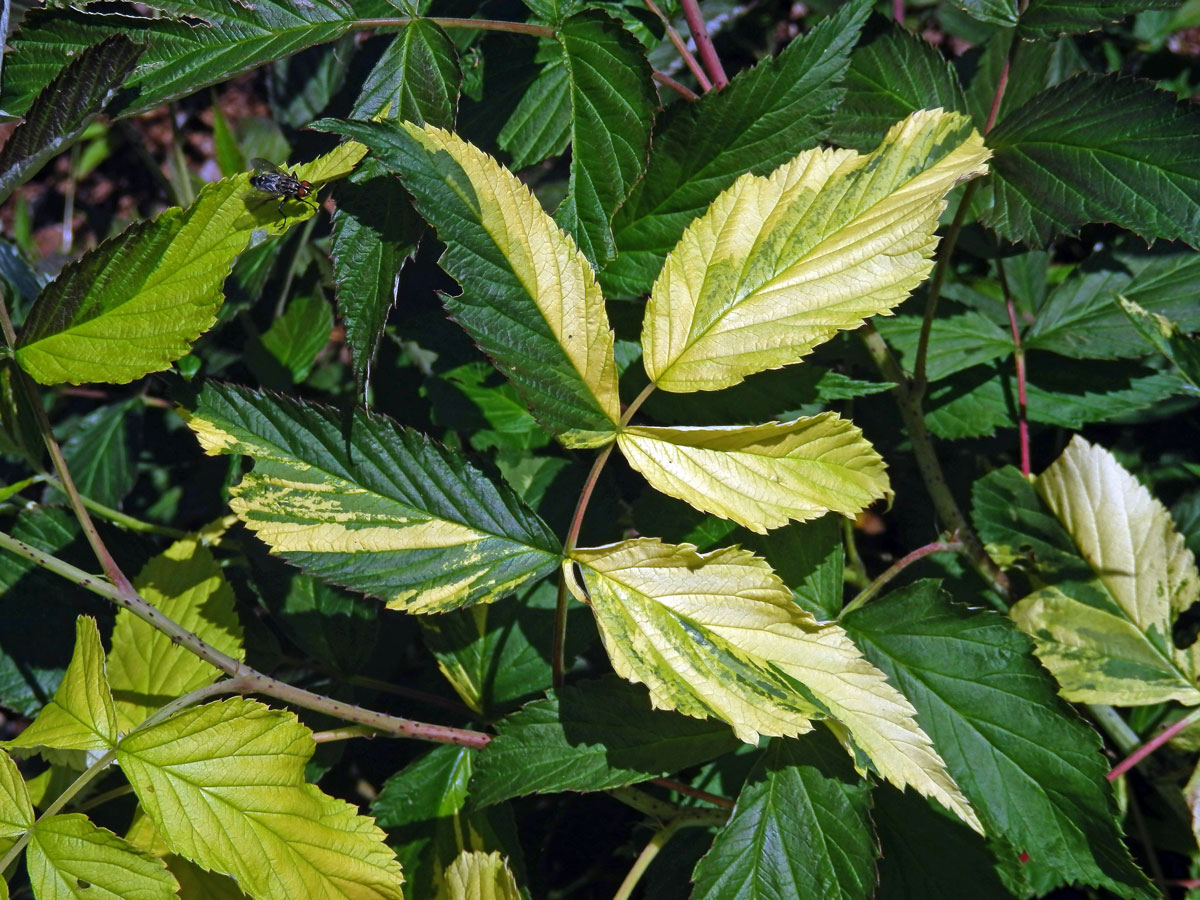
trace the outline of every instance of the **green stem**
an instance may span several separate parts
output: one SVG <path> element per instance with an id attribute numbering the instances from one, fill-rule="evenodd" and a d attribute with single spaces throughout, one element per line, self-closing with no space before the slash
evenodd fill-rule
<path id="1" fill-rule="evenodd" d="M 40 822 L 56 814 L 85 787 L 111 765 L 116 758 L 115 748 L 104 755 L 85 771 L 54 800 L 36 820 Z M 31 828 L 20 835 L 0 862 L 0 873 L 4 872 L 20 854 L 31 837 L 33 829 Z"/>
<path id="2" fill-rule="evenodd" d="M 80 494 L 81 501 L 86 508 L 100 517 L 131 531 L 145 533 L 156 534 L 178 540 L 187 536 L 187 532 L 167 526 L 152 523 L 137 519 L 119 510 L 107 506 Z M 43 475 L 41 480 L 63 493 L 68 494 L 59 480 L 53 476 Z"/>
<path id="3" fill-rule="evenodd" d="M 132 586 L 113 558 L 101 539 L 76 488 L 58 444 L 54 437 L 49 420 L 31 379 L 18 365 L 14 372 L 28 400 L 63 489 L 67 496 L 83 532 L 107 576 L 114 586 L 121 590 L 134 594 Z M 0 329 L 11 347 L 16 347 L 15 331 L 12 326 L 2 292 L 0 292 Z"/>
<path id="4" fill-rule="evenodd" d="M 944 476 L 925 423 L 920 401 L 911 391 L 907 380 L 882 337 L 868 321 L 860 330 L 864 344 L 885 378 L 894 383 L 893 394 L 907 430 L 915 459 L 937 515 L 946 529 L 963 544 L 966 555 L 971 564 L 1002 598 L 1008 599 L 1011 592 L 1008 578 L 989 556 L 953 497 Z"/>
<path id="5" fill-rule="evenodd" d="M 911 552 L 893 564 L 855 597 L 839 614 L 839 619 L 863 606 L 872 599 L 897 575 L 911 564 L 933 553 L 946 552 L 961 552 L 964 548 L 963 542 L 956 540 L 950 540 L 930 543 Z"/>
<path id="6" fill-rule="evenodd" d="M 172 134 L 172 159 L 177 185 L 177 195 L 181 206 L 186 207 L 190 206 L 195 198 L 190 173 L 183 150 L 183 135 L 178 126 L 176 104 L 168 104 L 167 112 L 170 119 Z"/>
<path id="7" fill-rule="evenodd" d="M 725 814 L 712 811 L 687 810 L 680 813 L 653 835 L 630 869 L 618 890 L 614 895 L 614 900 L 628 900 L 647 869 L 666 844 L 683 828 L 719 826 L 727 821 Z"/>
<path id="8" fill-rule="evenodd" d="M 846 557 L 849 567 L 844 573 L 844 580 L 849 583 L 862 589 L 869 585 L 871 580 L 857 547 L 854 533 L 855 523 L 849 519 L 842 519 L 843 541 L 845 547 Z"/>
<path id="9" fill-rule="evenodd" d="M 306 221 L 300 237 L 292 254 L 285 277 L 275 308 L 275 318 L 277 319 L 283 315 L 286 308 L 288 296 L 295 278 L 298 272 L 300 255 L 310 238 L 317 221 L 317 216 L 314 214 Z"/>

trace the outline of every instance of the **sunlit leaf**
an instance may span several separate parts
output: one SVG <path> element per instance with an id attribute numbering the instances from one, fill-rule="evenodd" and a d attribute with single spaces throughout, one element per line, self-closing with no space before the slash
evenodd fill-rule
<path id="1" fill-rule="evenodd" d="M 53 699 L 41 711 L 32 723 L 13 740 L 4 743 L 5 747 L 26 749 L 47 748 L 58 750 L 107 750 L 113 747 L 117 739 L 117 718 L 105 670 L 104 653 L 95 619 L 86 616 L 76 618 L 76 640 L 74 653 Z"/>
<path id="2" fill-rule="evenodd" d="M 760 735 L 794 736 L 811 730 L 813 718 L 836 718 L 845 742 L 868 757 L 879 773 L 899 787 L 909 785 L 940 802 L 977 830 L 983 828 L 945 768 L 944 762 L 915 720 L 915 710 L 860 653 L 839 625 L 819 625 L 793 601 L 791 593 L 762 560 L 739 548 L 725 548 L 701 555 L 690 545 L 673 546 L 643 538 L 592 550 L 574 550 L 570 557 L 578 564 L 611 661 L 620 676 L 649 686 L 653 705 L 699 718 L 716 717 L 729 722 L 740 739 L 755 743 Z"/>
<path id="3" fill-rule="evenodd" d="M 685 501 L 703 511 L 726 517 L 760 534 L 793 520 L 805 521 L 832 511 L 851 517 L 890 491 L 883 461 L 854 425 L 830 412 L 814 417 L 750 427 L 663 428 L 634 426 L 623 429 L 617 441 L 626 459 L 657 489 Z"/>
<path id="4" fill-rule="evenodd" d="M 766 177 L 742 176 L 686 231 L 654 284 L 643 327 L 643 362 L 652 383 L 670 391 L 714 390 L 734 385 L 753 373 L 794 363 L 839 331 L 855 328 L 867 317 L 892 310 L 928 275 L 937 241 L 934 231 L 947 194 L 957 183 L 985 173 L 989 153 L 965 116 L 939 111 L 920 111 L 893 127 L 878 149 L 868 156 L 849 150 L 808 150 Z"/>
<path id="5" fill-rule="evenodd" d="M 5 839 L 20 835 L 29 829 L 34 823 L 34 811 L 25 782 L 15 764 L 6 752 L 0 749 L 0 847 L 5 847 Z"/>
<path id="6" fill-rule="evenodd" d="M 521 894 L 505 861 L 497 851 L 489 854 L 478 851 L 464 851 L 446 870 L 436 900 L 521 900 Z"/>
<path id="7" fill-rule="evenodd" d="M 195 536 L 178 541 L 147 563 L 133 582 L 140 595 L 166 617 L 190 631 L 221 652 L 239 659 L 244 658 L 241 627 L 234 611 L 234 593 L 210 551 Z M 213 682 L 221 672 L 175 642 L 164 633 L 122 608 L 118 613 L 107 663 L 120 729 L 126 733 L 157 708 L 186 693 Z"/>
<path id="8" fill-rule="evenodd" d="M 342 122 L 327 119 L 316 126 L 345 133 L 369 145 L 381 162 L 398 171 L 422 215 L 434 226 L 447 248 L 440 265 L 463 286 L 459 297 L 444 297 L 447 308 L 504 375 L 512 380 L 536 417 L 568 446 L 598 446 L 611 441 L 620 413 L 612 335 L 595 273 L 573 241 L 548 216 L 526 186 L 491 157 L 451 133 L 429 126 L 388 122 Z"/>
<path id="9" fill-rule="evenodd" d="M 40 820 L 32 831 L 27 851 L 27 863 L 31 885 L 38 900 L 173 900 L 179 886 L 162 861 L 147 854 L 111 832 L 95 825 L 83 814 L 54 815 Z"/>
<path id="10" fill-rule="evenodd" d="M 1200 579 L 1193 556 L 1164 508 L 1109 452 L 1076 436 L 1060 457 L 1036 481 L 1036 493 L 995 476 L 976 487 L 976 515 L 989 546 L 1000 561 L 1031 560 L 1042 586 L 1012 608 L 1013 620 L 1036 639 L 1040 658 L 1061 683 L 1063 696 L 1075 701 L 1130 706 L 1176 700 L 1189 705 L 1200 704 L 1196 679 L 1200 671 L 1200 647 L 1176 648 L 1171 632 L 1175 618 L 1200 598 Z"/>
<path id="11" fill-rule="evenodd" d="M 204 187 L 188 209 L 174 207 L 113 237 L 71 264 L 39 295 L 20 337 L 15 355 L 23 368 L 43 384 L 97 382 L 124 383 L 164 369 L 187 352 L 198 336 L 211 327 L 223 300 L 222 286 L 237 256 L 247 248 L 254 230 L 282 220 L 298 221 L 315 214 L 309 205 L 296 201 L 280 212 L 274 199 L 250 187 L 248 172 Z M 317 185 L 346 174 L 366 149 L 351 142 L 296 170 L 296 176 Z"/>
<path id="12" fill-rule="evenodd" d="M 185 417 L 208 454 L 241 453 L 253 457 L 254 467 L 232 491 L 231 509 L 278 554 L 309 573 L 384 599 L 390 607 L 430 613 L 500 598 L 530 578 L 552 572 L 559 558 L 558 541 L 548 527 L 503 485 L 495 485 L 456 454 L 384 418 L 357 411 L 348 432 L 336 410 L 210 382 L 203 390 L 197 408 Z"/>
<path id="13" fill-rule="evenodd" d="M 249 895 L 261 900 L 401 900 L 401 871 L 374 821 L 357 814 L 353 806 L 326 795 L 304 780 L 304 766 L 315 749 L 310 732 L 290 713 L 273 710 L 251 700 L 235 698 L 185 710 L 165 722 L 131 733 L 120 742 L 117 760 L 136 791 L 141 804 L 171 851 L 209 869 L 232 875 Z"/>

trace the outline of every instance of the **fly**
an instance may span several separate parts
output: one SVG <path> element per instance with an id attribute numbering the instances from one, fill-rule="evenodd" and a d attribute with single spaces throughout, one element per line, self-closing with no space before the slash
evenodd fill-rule
<path id="1" fill-rule="evenodd" d="M 256 173 L 249 177 L 250 185 L 260 192 L 279 199 L 278 211 L 282 214 L 284 205 L 290 198 L 309 204 L 316 210 L 318 205 L 310 197 L 314 189 L 310 182 L 298 179 L 287 171 L 262 158 L 253 158 L 250 163 Z"/>

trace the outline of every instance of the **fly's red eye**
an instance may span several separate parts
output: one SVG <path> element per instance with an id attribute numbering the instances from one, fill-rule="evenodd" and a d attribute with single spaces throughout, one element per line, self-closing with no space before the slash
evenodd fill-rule
<path id="1" fill-rule="evenodd" d="M 295 195 L 299 198 L 305 198 L 312 192 L 312 184 L 306 181 L 301 181 L 295 191 Z"/>

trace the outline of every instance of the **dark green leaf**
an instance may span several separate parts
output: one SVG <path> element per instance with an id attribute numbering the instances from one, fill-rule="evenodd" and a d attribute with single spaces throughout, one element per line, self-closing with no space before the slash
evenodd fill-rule
<path id="1" fill-rule="evenodd" d="M 367 145 L 383 164 L 399 172 L 423 217 L 434 226 L 447 248 L 439 263 L 463 287 L 459 296 L 443 296 L 448 311 L 520 392 L 528 408 L 544 426 L 574 445 L 595 445 L 611 438 L 617 413 L 608 410 L 617 403 L 606 378 L 597 363 L 591 382 L 585 381 L 578 367 L 580 356 L 604 354 L 603 346 L 563 346 L 567 335 L 555 333 L 542 306 L 550 306 L 563 284 L 550 277 L 542 281 L 543 296 L 538 296 L 514 268 L 531 250 L 525 236 L 498 228 L 484 217 L 483 205 L 466 170 L 446 152 L 429 150 L 397 123 L 321 120 L 312 128 L 343 133 Z M 591 280 L 591 269 L 584 269 L 583 279 Z M 582 297 L 569 300 L 583 304 Z"/>
<path id="2" fill-rule="evenodd" d="M 1184 333 L 1177 324 L 1164 317 L 1152 314 L 1141 307 L 1126 301 L 1121 306 L 1140 333 L 1164 355 L 1195 388 L 1200 389 L 1200 340 Z"/>
<path id="3" fill-rule="evenodd" d="M 1158 372 L 1141 365 L 1068 360 L 1051 354 L 1033 353 L 1027 354 L 1027 420 L 1072 429 L 1145 410 L 1185 390 L 1187 384 L 1175 373 Z M 931 387 L 927 401 L 926 423 L 937 436 L 953 439 L 991 435 L 999 427 L 1015 427 L 1017 419 L 1017 387 L 1010 362 L 996 367 L 978 366 L 952 376 Z"/>
<path id="4" fill-rule="evenodd" d="M 477 410 L 480 419 L 472 423 L 471 446 L 480 451 L 496 447 L 503 447 L 515 450 L 527 450 L 543 447 L 552 440 L 551 435 L 540 426 L 523 403 L 511 383 L 488 384 L 499 380 L 493 368 L 482 362 L 457 367 L 442 376 L 445 381 L 460 390 Z M 443 421 L 448 427 L 459 428 L 459 422 Z"/>
<path id="5" fill-rule="evenodd" d="M 142 405 L 139 400 L 128 400 L 99 408 L 71 425 L 69 436 L 61 448 L 75 485 L 82 495 L 105 505 L 117 507 L 133 487 L 136 476 L 133 457 L 133 432 L 140 424 Z"/>
<path id="6" fill-rule="evenodd" d="M 319 352 L 329 343 L 333 322 L 332 311 L 328 302 L 317 293 L 302 293 L 295 296 L 289 303 L 286 310 L 261 337 L 262 345 L 282 367 L 288 370 L 294 383 L 300 383 L 306 378 Z"/>
<path id="7" fill-rule="evenodd" d="M 115 33 L 150 45 L 138 67 L 109 107 L 110 114 L 125 116 L 137 114 L 313 45 L 336 39 L 350 29 L 358 17 L 387 16 L 396 10 L 383 0 L 356 0 L 354 8 L 339 0 L 309 0 L 302 4 L 264 0 L 252 4 L 164 2 L 152 4 L 169 11 L 167 16 L 98 15 L 66 9 L 36 9 L 27 13 L 6 57 L 2 92 L 7 113 L 20 116 L 59 70 L 61 59 L 72 57 Z M 172 16 L 185 16 L 201 20 L 201 24 Z"/>
<path id="8" fill-rule="evenodd" d="M 930 42 L 889 22 L 885 29 L 854 50 L 845 79 L 846 96 L 836 115 L 830 137 L 837 143 L 866 152 L 875 148 L 891 126 L 916 110 L 939 108 L 966 113 L 967 107 L 957 75 L 944 56 Z"/>
<path id="9" fill-rule="evenodd" d="M 766 536 L 745 532 L 738 537 L 739 543 L 766 559 L 772 568 L 795 593 L 797 602 L 821 621 L 830 621 L 838 616 L 843 606 L 843 577 L 844 557 L 841 516 L 828 514 L 812 522 L 796 523 L 772 531 Z"/>
<path id="10" fill-rule="evenodd" d="M 929 380 L 936 381 L 963 370 L 1011 354 L 1013 347 L 1013 338 L 993 321 L 974 311 L 958 315 L 950 315 L 934 319 L 930 335 L 926 374 Z M 911 374 L 923 319 L 917 316 L 904 315 L 891 318 L 878 318 L 876 326 L 900 357 L 906 372 Z"/>
<path id="11" fill-rule="evenodd" d="M 97 614 L 111 622 L 111 606 L 78 586 L 66 584 L 30 561 L 6 551 L 0 551 L 0 613 L 6 626 L 0 630 L 0 705 L 26 716 L 33 716 L 52 696 L 72 655 L 75 619 L 80 613 Z M 80 533 L 71 514 L 59 509 L 41 508 L 21 514 L 6 530 L 14 537 L 76 565 L 95 568 L 95 556 L 85 546 L 66 551 Z"/>
<path id="12" fill-rule="evenodd" d="M 509 712 L 521 702 L 541 694 L 551 687 L 552 673 L 547 650 L 552 644 L 556 591 L 550 583 L 543 582 L 521 597 L 484 607 L 453 611 L 437 617 L 422 617 L 421 623 L 426 643 L 435 658 L 442 673 L 469 707 L 486 718 L 492 719 Z M 568 616 L 566 657 L 569 662 L 584 651 L 595 635 L 585 608 L 575 604 Z"/>
<path id="13" fill-rule="evenodd" d="M 610 223 L 615 212 L 624 203 L 645 169 L 657 97 L 643 46 L 613 19 L 598 11 L 589 11 L 567 18 L 557 33 L 570 86 L 572 151 L 568 196 L 555 214 L 556 222 L 575 238 L 578 245 L 594 267 L 601 268 L 617 253 Z"/>
<path id="14" fill-rule="evenodd" d="M 442 29 L 431 22 L 417 19 L 397 35 L 371 71 L 352 110 L 352 117 L 367 119 L 378 115 L 448 128 L 453 128 L 457 111 L 462 74 L 454 44 Z"/>
<path id="15" fill-rule="evenodd" d="M 287 561 L 318 577 L 386 599 L 395 606 L 433 611 L 498 599 L 527 579 L 547 574 L 558 566 L 559 546 L 551 531 L 503 485 L 495 485 L 455 454 L 385 418 L 357 411 L 347 430 L 337 410 L 209 382 L 202 391 L 188 421 L 210 451 L 252 455 L 255 467 L 236 490 L 240 516 Z"/>
<path id="16" fill-rule="evenodd" d="M 876 843 L 870 818 L 871 784 L 857 775 L 843 748 L 822 729 L 795 740 L 773 739 L 743 788 L 728 824 L 719 832 L 708 854 L 699 862 L 694 873 L 695 900 L 773 900 L 784 897 L 799 900 L 865 900 L 874 894 Z"/>
<path id="17" fill-rule="evenodd" d="M 387 174 L 377 161 L 368 158 L 337 190 L 337 210 L 334 215 L 332 250 L 338 309 L 344 323 L 347 344 L 353 356 L 355 377 L 360 394 L 366 393 L 372 361 L 390 310 L 397 300 L 400 268 L 415 252 L 425 225 L 411 208 L 411 198 L 395 178 Z"/>
<path id="18" fill-rule="evenodd" d="M 380 607 L 377 602 L 325 584 L 307 575 L 288 569 L 285 589 L 277 592 L 269 586 L 263 593 L 273 615 L 300 649 L 307 655 L 342 673 L 355 673 L 369 660 L 379 632 Z"/>
<path id="19" fill-rule="evenodd" d="M 525 91 L 498 136 L 499 147 L 511 155 L 510 167 L 515 170 L 526 168 L 565 151 L 571 137 L 571 108 L 570 81 L 564 59 L 552 58 Z"/>
<path id="20" fill-rule="evenodd" d="M 704 212 L 713 199 L 743 173 L 766 174 L 826 137 L 833 111 L 844 92 L 839 85 L 870 4 L 857 0 L 843 5 L 836 14 L 790 44 L 778 55 L 734 77 L 724 90 L 709 92 L 693 104 L 676 104 L 658 129 L 646 174 L 614 219 L 613 228 L 619 255 L 600 275 L 607 295 L 631 297 L 647 293 L 664 260 L 690 222 Z"/>
<path id="21" fill-rule="evenodd" d="M 980 836 L 912 791 L 902 793 L 884 784 L 874 791 L 873 817 L 877 827 L 882 857 L 879 864 L 880 888 L 876 900 L 964 900 L 964 885 L 969 885 L 970 900 L 1012 900 L 1013 894 L 1006 890 L 993 869 L 993 860 Z"/>
<path id="22" fill-rule="evenodd" d="M 532 702 L 498 723 L 497 734 L 480 754 L 471 792 L 474 803 L 483 806 L 525 794 L 564 791 L 596 791 L 660 777 L 719 756 L 736 748 L 739 743 L 725 723 L 698 720 L 652 709 L 644 689 L 612 676 L 563 688 L 544 699 Z"/>
<path id="23" fill-rule="evenodd" d="M 1099 737 L 1056 694 L 1056 684 L 1032 654 L 1032 641 L 999 614 L 953 605 L 933 580 L 923 580 L 892 593 L 844 617 L 842 623 L 864 653 L 916 707 L 921 724 L 945 759 L 948 769 L 981 818 L 990 837 L 1008 842 L 1007 854 L 1029 853 L 1025 871 L 1040 893 L 1072 882 L 1102 887 L 1128 898 L 1157 897 L 1151 884 L 1132 861 L 1121 839 L 1117 810 Z"/>
<path id="24" fill-rule="evenodd" d="M 354 34 L 344 34 L 330 44 L 306 48 L 293 56 L 278 60 L 270 67 L 272 76 L 269 81 L 272 115 L 274 120 L 292 128 L 300 128 L 324 112 L 345 83 L 347 71 L 357 46 Z"/>
<path id="25" fill-rule="evenodd" d="M 1146 83 L 1084 74 L 1045 91 L 1001 122 L 986 140 L 993 151 L 993 206 L 986 219 L 1003 237 L 1047 243 L 1056 235 L 1073 233 L 1089 222 L 1112 222 L 1149 239 L 1178 239 L 1200 246 L 1200 112 Z"/>
<path id="26" fill-rule="evenodd" d="M 1120 21 L 1127 16 L 1142 10 L 1167 8 L 1178 5 L 1178 0 L 1031 0 L 1022 6 L 1017 0 L 950 0 L 954 5 L 979 21 L 1007 27 L 1019 25 L 1018 33 L 1023 39 L 1051 38 L 1060 34 L 1071 34 L 1099 30 L 1103 24 Z"/>
<path id="27" fill-rule="evenodd" d="M 65 66 L 39 94 L 27 112 L 24 122 L 11 133 L 0 151 L 0 203 L 7 199 L 13 189 L 33 176 L 45 162 L 70 146 L 109 101 L 134 66 L 145 47 L 121 35 L 115 35 L 87 49 Z"/>
<path id="28" fill-rule="evenodd" d="M 1176 502 L 1171 509 L 1171 515 L 1179 531 L 1184 536 L 1187 546 L 1200 559 L 1200 491 L 1194 491 Z"/>
<path id="29" fill-rule="evenodd" d="M 1023 41 L 1010 29 L 997 30 L 984 44 L 981 53 L 974 66 L 964 66 L 963 77 L 969 79 L 966 97 L 969 111 L 980 126 L 989 119 L 995 99 L 996 87 L 1007 68 L 1007 80 L 995 122 L 1002 121 L 1042 91 L 1090 69 L 1086 59 L 1071 39 L 1065 38 L 1051 43 Z"/>

